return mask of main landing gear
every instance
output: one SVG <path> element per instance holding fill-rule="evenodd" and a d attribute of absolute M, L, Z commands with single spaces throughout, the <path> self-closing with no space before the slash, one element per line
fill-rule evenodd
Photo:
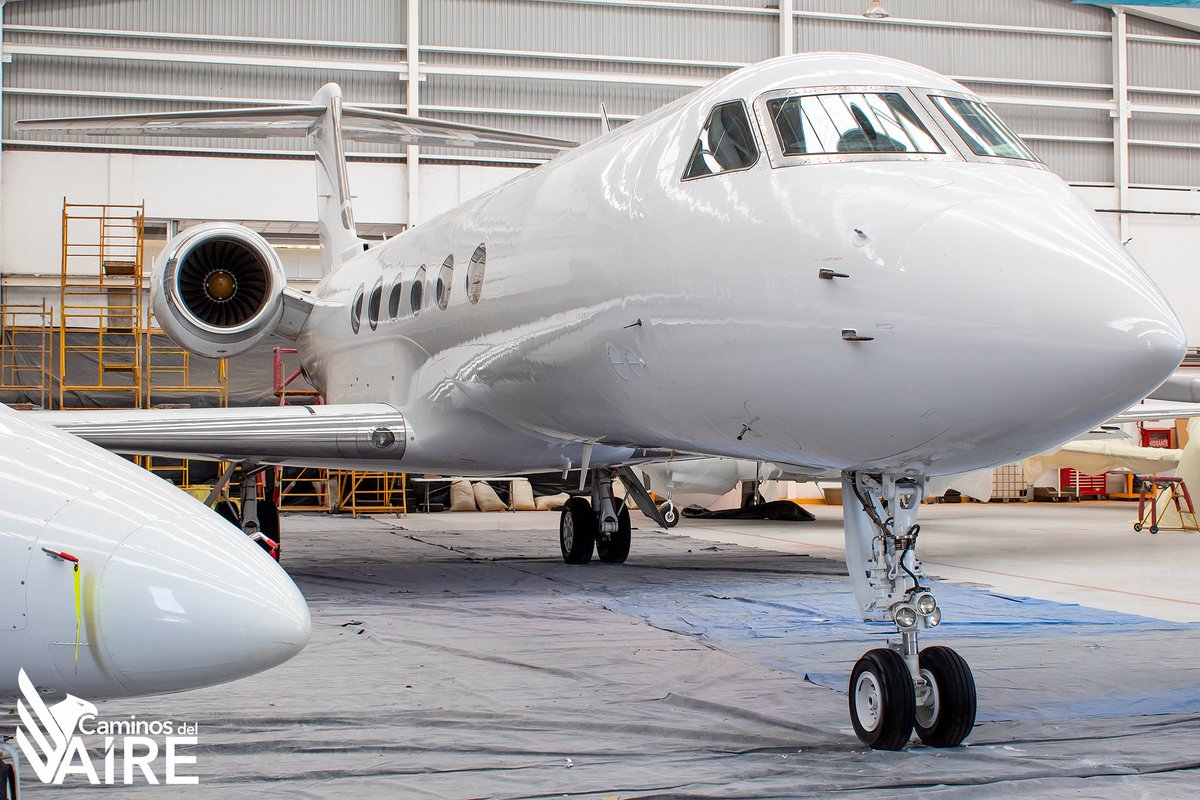
<path fill-rule="evenodd" d="M 629 554 L 631 543 L 631 526 L 628 501 L 632 500 L 644 514 L 666 529 L 674 525 L 665 519 L 660 507 L 656 507 L 647 490 L 630 467 L 590 469 L 591 499 L 580 496 L 570 498 L 562 509 L 560 520 L 560 544 L 563 560 L 569 564 L 586 564 L 591 561 L 593 549 L 602 563 L 624 564 Z M 613 478 L 620 478 L 627 491 L 627 498 L 617 499 L 613 491 Z"/>
<path fill-rule="evenodd" d="M 920 529 L 915 520 L 924 491 L 924 481 L 848 472 L 843 474 L 843 490 L 847 563 L 859 610 L 866 621 L 893 621 L 901 639 L 890 647 L 871 650 L 858 660 L 850 676 L 849 709 L 855 732 L 863 743 L 878 750 L 900 750 L 908 743 L 914 729 L 925 744 L 935 747 L 957 747 L 973 729 L 977 702 L 973 675 L 965 660 L 953 650 L 940 646 L 918 649 L 918 631 L 938 626 L 942 612 L 929 588 L 914 549 Z"/>
<path fill-rule="evenodd" d="M 570 498 L 564 506 L 560 517 L 560 546 L 564 561 L 569 564 L 586 564 L 591 561 L 593 549 L 603 563 L 624 563 L 628 556 L 631 543 L 631 527 L 629 511 L 625 501 L 616 499 L 612 487 L 613 474 L 606 470 L 594 470 L 592 480 L 592 500 L 579 496 Z"/>
<path fill-rule="evenodd" d="M 208 504 L 225 519 L 239 528 L 278 562 L 281 554 L 281 526 L 279 508 L 273 500 L 275 480 L 275 469 L 271 467 L 254 467 L 250 465 L 230 464 L 221 476 L 209 496 Z M 235 503 L 230 499 L 217 499 L 226 485 L 236 479 L 240 485 L 240 503 Z M 262 496 L 260 497 L 260 474 L 262 478 Z"/>

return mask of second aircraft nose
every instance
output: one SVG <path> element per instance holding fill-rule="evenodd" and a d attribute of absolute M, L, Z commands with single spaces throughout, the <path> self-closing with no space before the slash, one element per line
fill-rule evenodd
<path fill-rule="evenodd" d="M 117 547 L 101 578 L 97 599 L 98 626 L 103 650 L 123 682 L 140 692 L 168 692 L 214 684 L 259 672 L 286 661 L 305 647 L 310 635 L 310 617 L 303 596 L 287 574 L 246 536 L 212 512 L 197 506 L 194 514 L 159 520 L 136 530 Z"/>
<path fill-rule="evenodd" d="M 964 358 L 942 381 L 941 391 L 970 397 L 952 422 L 985 435 L 989 423 L 1006 426 L 1008 440 L 1025 448 L 1044 449 L 1081 433 L 1081 424 L 1095 425 L 1133 404 L 1157 387 L 1180 364 L 1187 345 L 1181 324 L 1163 295 L 1090 210 L 1070 199 L 1008 196 L 974 200 L 943 212 L 914 235 L 901 261 L 902 270 L 922 271 L 948 290 L 943 307 L 929 310 L 941 323 L 947 344 L 957 340 Z M 1012 403 L 1013 389 L 1023 389 L 1026 402 Z M 1013 440 L 1014 430 L 1025 431 L 1025 441 Z"/>

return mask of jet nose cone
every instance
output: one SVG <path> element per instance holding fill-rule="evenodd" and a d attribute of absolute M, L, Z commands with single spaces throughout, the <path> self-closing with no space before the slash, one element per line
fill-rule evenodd
<path fill-rule="evenodd" d="M 904 270 L 921 270 L 946 292 L 942 307 L 933 313 L 942 320 L 948 342 L 957 340 L 970 363 L 944 376 L 941 391 L 965 397 L 956 424 L 1007 427 L 1006 441 L 1023 449 L 1049 447 L 1071 438 L 1137 402 L 1156 387 L 1180 364 L 1187 346 L 1183 328 L 1164 296 L 1125 250 L 1082 203 L 1038 197 L 1007 196 L 977 200 L 949 209 L 921 229 L 913 238 L 900 264 Z"/>
<path fill-rule="evenodd" d="M 140 692 L 168 692 L 221 683 L 268 669 L 296 655 L 308 643 L 311 622 L 304 598 L 287 574 L 246 536 L 212 512 L 189 503 L 189 514 L 156 521 L 135 531 L 118 546 L 100 578 L 96 600 L 99 638 L 107 659 L 123 683 Z"/>

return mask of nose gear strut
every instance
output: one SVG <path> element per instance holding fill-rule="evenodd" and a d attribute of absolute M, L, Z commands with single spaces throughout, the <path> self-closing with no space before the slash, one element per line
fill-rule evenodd
<path fill-rule="evenodd" d="M 853 472 L 842 473 L 847 564 L 859 611 L 865 621 L 889 621 L 895 624 L 901 641 L 867 653 L 855 665 L 850 682 L 850 713 L 859 740 L 875 749 L 902 750 L 915 728 L 925 744 L 937 747 L 958 746 L 971 731 L 976 716 L 976 691 L 970 668 L 957 652 L 942 646 L 919 650 L 919 631 L 938 626 L 942 612 L 926 580 L 915 550 L 920 527 L 915 520 L 924 494 L 924 480 Z"/>

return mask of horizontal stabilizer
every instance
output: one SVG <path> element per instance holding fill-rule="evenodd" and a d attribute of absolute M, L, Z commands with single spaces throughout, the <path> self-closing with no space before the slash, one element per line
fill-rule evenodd
<path fill-rule="evenodd" d="M 50 131 L 85 136 L 158 137 L 217 137 L 254 138 L 308 136 L 327 110 L 326 105 L 298 105 L 233 109 L 23 120 L 16 122 L 16 129 L 26 131 Z M 522 133 L 382 111 L 360 106 L 342 105 L 340 109 L 341 132 L 344 139 L 364 142 L 526 152 L 539 155 L 551 155 L 576 146 L 575 142 Z"/>

